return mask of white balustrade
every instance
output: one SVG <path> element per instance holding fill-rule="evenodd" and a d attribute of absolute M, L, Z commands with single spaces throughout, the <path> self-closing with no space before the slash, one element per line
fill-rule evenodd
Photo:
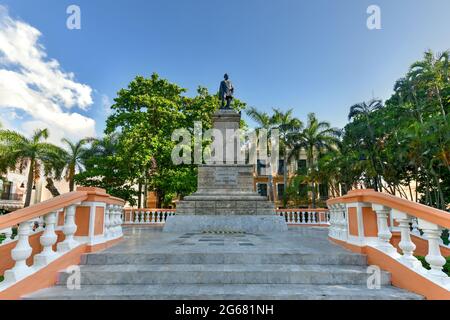
<path fill-rule="evenodd" d="M 397 210 L 392 210 L 392 216 L 393 220 L 398 222 L 400 231 L 401 240 L 399 243 L 399 247 L 402 251 L 403 255 L 399 259 L 399 261 L 414 269 L 421 269 L 422 265 L 420 261 L 414 256 L 414 251 L 416 250 L 416 246 L 411 239 L 411 229 L 410 225 L 413 221 L 412 217 L 404 213 Z"/>
<path fill-rule="evenodd" d="M 288 209 L 286 210 L 282 209 L 278 209 L 276 214 L 285 218 L 287 224 L 294 225 L 329 225 L 330 220 L 330 216 L 328 211 L 317 210 L 311 209 Z"/>
<path fill-rule="evenodd" d="M 74 240 L 74 236 L 77 230 L 77 226 L 75 223 L 75 219 L 76 205 L 73 205 L 66 208 L 65 215 L 65 222 L 62 230 L 65 236 L 65 240 L 57 245 L 57 252 L 66 252 L 71 250 L 79 246 L 79 241 Z M 105 224 L 107 215 L 105 213 Z"/>
<path fill-rule="evenodd" d="M 57 235 L 55 231 L 56 217 L 58 211 L 49 213 L 44 216 L 45 226 L 44 232 L 40 237 L 40 242 L 43 248 L 42 252 L 34 257 L 34 263 L 38 266 L 43 266 L 48 264 L 56 258 L 56 252 L 52 249 L 53 245 L 57 242 Z"/>
<path fill-rule="evenodd" d="M 111 217 L 110 219 L 111 213 L 112 208 L 111 210 L 112 205 L 106 205 L 105 210 L 105 237 L 107 238 L 111 238 L 112 235 L 111 230 Z"/>
<path fill-rule="evenodd" d="M 378 243 L 377 247 L 381 250 L 390 255 L 395 255 L 397 252 L 390 242 L 392 235 L 388 226 L 388 220 L 390 212 L 390 208 L 375 204 L 371 207 L 376 213 L 377 217 L 378 235 Z"/>
<path fill-rule="evenodd" d="M 441 236 L 442 228 L 435 224 L 429 222 L 422 219 L 418 219 L 419 227 L 423 230 L 425 239 L 429 240 L 428 241 L 428 254 L 424 259 L 429 263 L 431 270 L 428 271 L 428 275 L 433 279 L 438 282 L 445 284 L 449 283 L 449 277 L 442 271 L 445 264 L 446 260 L 442 255 L 440 249 L 440 244 L 439 240 Z"/>
<path fill-rule="evenodd" d="M 16 282 L 26 276 L 30 273 L 30 267 L 26 264 L 26 260 L 31 256 L 32 252 L 32 248 L 29 243 L 29 238 L 31 231 L 31 221 L 26 221 L 21 223 L 20 224 L 18 230 L 18 239 L 17 243 L 15 247 L 11 252 L 11 256 L 15 263 L 14 267 L 10 270 L 6 270 L 4 274 L 4 279 L 5 283 L 9 283 Z"/>
<path fill-rule="evenodd" d="M 28 208 L 19 210 L 4 216 L 0 233 L 4 238 L 0 245 L 11 250 L 0 257 L 14 266 L 4 272 L 4 281 L 0 281 L 0 293 L 10 289 L 19 281 L 27 281 L 26 278 L 46 268 L 53 262 L 69 252 L 84 245 L 83 250 L 76 253 L 88 252 L 100 244 L 107 243 L 109 238 L 116 239 L 122 237 L 123 207 L 118 205 L 110 205 L 105 202 L 100 203 L 88 201 L 88 193 L 85 188 L 80 188 L 81 190 L 50 200 L 45 203 L 36 204 Z M 98 194 L 104 197 L 104 191 L 93 188 L 90 194 Z M 82 216 L 77 216 L 78 206 L 82 206 Z M 78 223 L 84 226 L 77 236 L 75 236 L 79 227 Z M 58 220 L 64 216 L 64 223 L 58 226 Z M 13 230 L 17 227 L 17 236 L 13 239 Z M 64 236 L 63 240 L 58 243 L 58 236 Z M 40 252 L 32 253 L 37 249 L 42 248 Z M 100 211 L 101 206 L 105 208 L 104 212 Z M 32 236 L 34 241 L 29 241 Z M 86 206 L 90 210 L 85 210 Z M 63 208 L 59 209 L 61 204 Z"/>
<path fill-rule="evenodd" d="M 372 191 L 366 191 L 370 196 L 371 201 L 376 195 L 380 195 L 380 202 L 385 201 L 383 205 L 365 200 L 361 195 L 361 191 L 356 191 L 355 200 L 351 199 L 351 193 L 341 204 L 335 200 L 329 204 L 329 236 L 334 239 L 344 241 L 350 244 L 362 247 L 367 246 L 375 248 L 410 269 L 418 275 L 426 278 L 450 291 L 450 277 L 443 270 L 446 260 L 443 254 L 443 248 L 449 248 L 443 240 L 443 227 L 431 222 L 434 218 L 433 213 L 439 210 L 432 208 L 427 209 L 424 205 L 419 207 L 414 203 L 409 204 L 407 200 L 402 199 L 393 201 L 393 207 L 398 206 L 399 201 L 403 201 L 402 211 L 390 207 L 386 203 L 386 196 Z M 374 213 L 374 217 L 358 215 L 352 216 L 352 223 L 357 224 L 360 230 L 370 231 L 374 228 L 370 223 L 367 230 L 365 223 L 371 219 L 376 224 L 377 236 L 366 236 L 364 232 L 358 236 L 353 235 L 347 239 L 343 238 L 348 231 L 347 212 L 346 203 L 353 204 L 349 207 L 354 207 L 356 202 L 364 205 L 358 208 L 365 208 L 369 203 Z M 431 270 L 426 269 L 416 257 L 425 253 L 416 254 L 418 243 L 415 241 L 426 241 L 428 245 L 428 252 L 425 259 Z M 400 236 L 397 248 L 392 245 L 391 240 L 393 236 L 392 232 Z M 418 216 L 426 217 L 429 209 L 430 220 L 415 216 L 418 210 L 424 212 Z M 446 211 L 440 211 L 437 217 L 445 216 Z M 411 205 L 411 210 L 405 210 Z M 447 217 L 450 221 L 450 213 Z"/>

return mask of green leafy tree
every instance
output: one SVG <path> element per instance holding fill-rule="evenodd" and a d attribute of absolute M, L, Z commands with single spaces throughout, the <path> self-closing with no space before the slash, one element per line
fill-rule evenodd
<path fill-rule="evenodd" d="M 290 109 L 285 112 L 279 109 L 273 109 L 274 113 L 271 119 L 272 126 L 280 131 L 279 132 L 280 150 L 283 155 L 284 162 L 283 169 L 283 179 L 284 183 L 283 198 L 283 203 L 285 207 L 287 205 L 288 197 L 287 191 L 288 179 L 289 153 L 294 149 L 295 143 L 295 138 L 303 127 L 303 123 L 298 119 L 292 116 L 294 110 Z"/>
<path fill-rule="evenodd" d="M 307 124 L 301 133 L 292 136 L 292 149 L 291 156 L 298 157 L 302 149 L 306 151 L 307 161 L 307 172 L 308 180 L 312 194 L 312 205 L 314 209 L 316 205 L 317 184 L 320 182 L 318 178 L 319 177 L 317 164 L 320 157 L 325 153 L 336 149 L 340 142 L 339 137 L 341 133 L 339 129 L 331 127 L 331 123 L 318 120 L 314 113 L 309 113 Z"/>

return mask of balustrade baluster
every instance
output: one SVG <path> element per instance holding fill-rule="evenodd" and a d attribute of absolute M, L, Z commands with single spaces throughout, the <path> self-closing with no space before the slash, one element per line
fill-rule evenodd
<path fill-rule="evenodd" d="M 30 267 L 26 264 L 26 260 L 30 257 L 32 253 L 32 249 L 29 243 L 29 236 L 31 232 L 31 221 L 26 221 L 21 223 L 20 224 L 18 230 L 18 239 L 17 243 L 15 247 L 11 252 L 11 256 L 15 263 L 14 267 L 10 270 L 6 270 L 4 274 L 5 282 L 16 282 L 29 273 Z"/>
<path fill-rule="evenodd" d="M 137 211 L 134 211 L 135 217 L 134 223 L 137 224 L 139 224 L 139 210 L 135 210 Z"/>
<path fill-rule="evenodd" d="M 387 220 L 389 216 L 390 208 L 384 206 L 373 204 L 372 207 L 375 212 L 377 216 L 378 236 L 378 243 L 377 247 L 384 252 L 391 255 L 395 255 L 397 252 L 395 248 L 390 244 L 390 240 L 392 236 L 392 234 L 389 229 Z"/>
<path fill-rule="evenodd" d="M 150 211 L 146 211 L 145 216 L 145 222 L 148 223 L 150 222 Z"/>
<path fill-rule="evenodd" d="M 160 211 L 157 211 L 157 223 L 161 223 L 161 220 Z"/>
<path fill-rule="evenodd" d="M 106 238 L 110 238 L 111 236 L 111 226 L 110 215 L 111 205 L 106 205 L 105 210 L 105 236 Z"/>
<path fill-rule="evenodd" d="M 110 223 L 109 234 L 110 238 L 115 238 L 117 233 L 117 229 L 116 228 L 117 224 L 116 217 L 116 206 L 114 205 L 110 205 L 109 208 L 109 212 L 108 210 Z"/>
<path fill-rule="evenodd" d="M 402 250 L 403 255 L 398 259 L 410 267 L 418 269 L 422 267 L 421 263 L 418 259 L 414 257 L 414 252 L 417 246 L 412 242 L 410 234 L 410 224 L 412 220 L 409 216 L 403 213 L 393 210 L 393 217 L 399 224 L 398 228 L 400 229 L 401 235 L 401 240 L 398 247 Z"/>
<path fill-rule="evenodd" d="M 57 245 L 57 252 L 66 252 L 71 250 L 80 244 L 74 240 L 74 235 L 77 230 L 77 226 L 75 223 L 75 219 L 76 205 L 73 205 L 66 208 L 66 214 L 65 223 L 63 227 L 63 232 L 65 236 L 65 240 Z M 105 220 L 107 216 L 105 215 Z M 104 223 L 106 224 L 106 219 Z"/>
<path fill-rule="evenodd" d="M 114 237 L 118 237 L 120 234 L 120 220 L 119 214 L 120 216 L 120 208 L 118 205 L 114 205 L 113 208 L 113 231 Z"/>
<path fill-rule="evenodd" d="M 37 266 L 43 266 L 47 265 L 56 257 L 56 253 L 52 247 L 57 241 L 57 236 L 55 232 L 56 217 L 58 211 L 49 213 L 44 216 L 45 225 L 45 229 L 43 233 L 40 237 L 40 242 L 43 248 L 42 252 L 34 257 L 34 261 Z"/>
<path fill-rule="evenodd" d="M 123 214 L 123 207 L 119 205 L 117 205 L 116 223 L 116 227 L 117 233 L 116 232 L 117 237 L 119 237 L 123 236 L 122 224 L 123 222 L 122 216 Z"/>
<path fill-rule="evenodd" d="M 446 285 L 450 282 L 449 277 L 443 271 L 443 267 L 446 263 L 446 259 L 442 255 L 440 249 L 439 238 L 440 238 L 442 229 L 437 225 L 418 218 L 419 227 L 423 230 L 424 236 L 428 242 L 428 253 L 425 259 L 430 265 L 431 270 L 427 271 L 427 275 L 428 275 L 435 280 L 440 282 Z"/>
<path fill-rule="evenodd" d="M 114 238 L 116 235 L 117 230 L 116 229 L 117 222 L 116 219 L 116 214 L 115 209 L 116 211 L 116 206 L 114 205 L 110 205 L 109 207 L 109 211 L 108 211 L 110 223 L 109 234 L 110 238 Z"/>
<path fill-rule="evenodd" d="M 346 214 L 347 208 L 345 204 L 338 204 L 339 212 L 339 228 L 340 232 L 339 235 L 341 240 L 345 240 L 345 242 L 348 238 L 348 233 L 347 218 Z"/>

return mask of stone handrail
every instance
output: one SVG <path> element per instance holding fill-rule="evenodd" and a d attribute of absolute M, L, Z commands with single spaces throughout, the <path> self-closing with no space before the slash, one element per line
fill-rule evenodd
<path fill-rule="evenodd" d="M 74 192 L 68 193 L 44 202 L 14 212 L 0 217 L 0 233 L 4 239 L 0 245 L 0 275 L 4 275 L 4 281 L 0 282 L 0 298 L 17 298 L 24 294 L 41 288 L 43 284 L 51 285 L 51 279 L 39 279 L 39 276 L 49 278 L 48 271 L 52 265 L 64 266 L 66 261 L 76 261 L 82 253 L 95 251 L 105 248 L 123 237 L 122 230 L 123 200 L 109 196 L 105 190 L 97 188 L 79 188 Z M 17 236 L 13 238 L 13 231 L 17 227 Z"/>
<path fill-rule="evenodd" d="M 441 237 L 443 230 L 450 228 L 450 213 L 372 190 L 355 190 L 342 197 L 329 200 L 330 221 L 329 236 L 331 240 L 353 251 L 367 254 L 369 263 L 375 264 L 391 272 L 393 276 L 393 284 L 433 299 L 450 298 L 450 277 L 442 271 L 446 261 L 445 256 L 450 256 L 450 247 L 444 246 Z M 426 255 L 425 260 L 430 266 L 430 270 L 425 269 L 417 258 L 418 246 L 422 246 Z M 396 242 L 395 237 L 400 238 Z"/>

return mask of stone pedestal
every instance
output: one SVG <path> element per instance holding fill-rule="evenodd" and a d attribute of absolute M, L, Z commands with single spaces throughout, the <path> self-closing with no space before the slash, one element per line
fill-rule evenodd
<path fill-rule="evenodd" d="M 242 232 L 246 233 L 265 232 L 278 232 L 287 231 L 287 226 L 284 218 L 276 215 L 274 204 L 254 191 L 253 180 L 254 165 L 247 165 L 240 162 L 228 152 L 234 148 L 236 156 L 238 142 L 226 138 L 226 130 L 239 130 L 240 115 L 234 111 L 226 110 L 221 110 L 213 116 L 214 128 L 223 132 L 224 146 L 223 161 L 215 159 L 214 164 L 201 165 L 198 169 L 198 191 L 177 204 L 176 216 L 169 217 L 164 228 L 164 232 Z"/>

